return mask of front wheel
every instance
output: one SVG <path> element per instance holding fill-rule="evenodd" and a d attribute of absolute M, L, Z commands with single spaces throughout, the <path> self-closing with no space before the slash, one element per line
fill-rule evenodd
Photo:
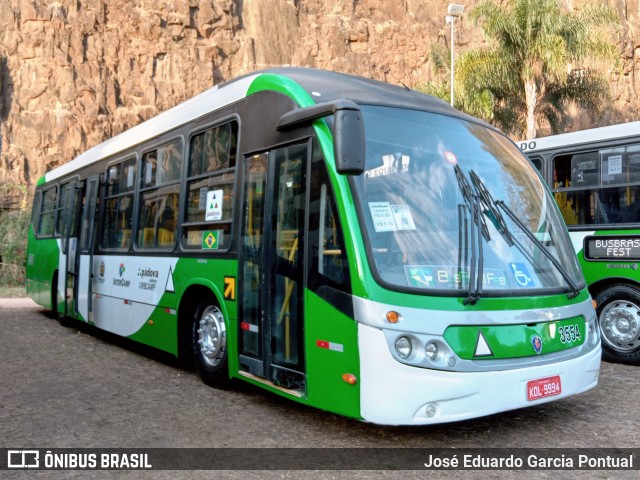
<path fill-rule="evenodd" d="M 603 290 L 596 297 L 597 306 L 596 311 L 602 339 L 603 359 L 609 361 L 636 365 L 640 365 L 640 290 L 624 285 L 614 285 Z"/>
<path fill-rule="evenodd" d="M 225 320 L 222 312 L 217 306 L 210 303 L 203 303 L 196 309 L 192 326 L 192 347 L 196 368 L 203 382 L 214 387 L 224 386 L 229 380 Z"/>

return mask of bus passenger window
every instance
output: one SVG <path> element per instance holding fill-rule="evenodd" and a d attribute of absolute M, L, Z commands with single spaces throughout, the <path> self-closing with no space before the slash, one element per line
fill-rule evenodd
<path fill-rule="evenodd" d="M 102 240 L 101 244 L 102 248 L 115 249 L 128 249 L 131 243 L 134 195 L 136 168 L 136 159 L 132 158 L 108 168 L 107 175 L 107 190 L 105 198 L 105 208 L 103 222 Z"/>
<path fill-rule="evenodd" d="M 172 247 L 175 240 L 175 220 L 172 209 L 165 208 L 160 215 L 158 225 L 158 245 L 162 247 Z"/>
<path fill-rule="evenodd" d="M 106 248 L 128 248 L 131 240 L 132 212 L 132 195 L 127 195 L 116 198 L 111 198 L 106 200 L 103 239 L 102 246 Z"/>
<path fill-rule="evenodd" d="M 531 162 L 538 171 L 538 172 L 543 173 L 542 170 L 542 159 L 539 157 L 531 157 L 530 160 Z"/>
<path fill-rule="evenodd" d="M 157 162 L 157 155 L 156 151 L 146 153 L 143 159 L 143 187 L 153 186 L 156 182 Z"/>
<path fill-rule="evenodd" d="M 182 161 L 181 160 L 181 153 L 178 148 L 178 143 L 172 143 L 161 149 L 159 149 L 158 153 L 161 160 L 158 170 L 159 178 L 157 182 L 158 184 L 172 182 L 179 179 Z"/>
<path fill-rule="evenodd" d="M 162 247 L 168 247 L 173 246 L 175 241 L 176 221 L 175 214 L 176 210 L 166 204 L 172 205 L 174 197 L 177 201 L 177 193 L 169 196 L 164 208 L 158 217 L 158 245 Z"/>
<path fill-rule="evenodd" d="M 141 248 L 172 248 L 175 244 L 175 236 L 177 228 L 177 224 L 175 220 L 178 209 L 181 173 L 182 167 L 182 141 L 175 141 L 146 153 L 143 157 L 143 167 L 141 195 L 139 206 L 140 212 L 137 239 L 137 246 Z"/>
<path fill-rule="evenodd" d="M 230 240 L 235 176 L 236 143 L 238 127 L 236 121 L 213 127 L 194 135 L 190 139 L 186 210 L 182 241 L 185 248 L 208 250 L 215 251 L 226 247 Z"/>
<path fill-rule="evenodd" d="M 206 172 L 213 172 L 230 167 L 231 149 L 232 142 L 235 143 L 232 132 L 231 125 L 229 124 L 213 129 L 207 139 L 205 157 L 208 162 Z"/>
<path fill-rule="evenodd" d="M 350 282 L 343 234 L 333 193 L 319 145 L 314 141 L 310 187 L 309 220 L 309 259 L 310 271 L 308 276 L 310 289 L 314 290 L 323 285 L 328 285 L 343 291 L 348 291 Z"/>
<path fill-rule="evenodd" d="M 142 211 L 139 218 L 138 239 L 138 246 L 146 248 L 154 247 L 155 243 L 155 225 L 154 227 L 157 206 L 156 203 L 156 199 L 152 194 L 150 199 L 149 197 L 143 199 Z"/>
<path fill-rule="evenodd" d="M 207 169 L 203 166 L 204 158 L 204 134 L 194 136 L 191 140 L 190 147 L 189 159 L 190 171 L 192 174 L 196 174 L 201 173 Z"/>
<path fill-rule="evenodd" d="M 57 188 L 55 186 L 45 191 L 42 195 L 41 209 L 38 227 L 38 236 L 52 236 L 54 232 L 54 227 L 56 210 Z"/>
<path fill-rule="evenodd" d="M 554 197 L 565 222 L 568 225 L 574 225 L 584 223 L 585 217 L 589 214 L 584 210 L 584 206 L 590 202 L 583 198 L 584 195 L 577 192 L 573 189 L 593 180 L 593 171 L 596 167 L 596 152 L 589 152 L 574 155 L 566 155 L 558 156 L 553 159 L 553 183 Z M 574 191 L 568 191 L 569 187 Z"/>
<path fill-rule="evenodd" d="M 120 191 L 119 178 L 120 164 L 112 166 L 108 169 L 107 175 L 108 177 L 107 184 L 107 196 L 112 196 L 118 194 Z"/>
<path fill-rule="evenodd" d="M 553 180 L 552 188 L 556 202 L 567 225 L 608 225 L 640 222 L 640 154 L 636 153 L 638 146 L 608 148 L 604 150 L 574 153 L 556 156 L 553 160 Z"/>
<path fill-rule="evenodd" d="M 640 185 L 636 185 L 624 188 L 622 194 L 623 194 L 624 204 L 620 210 L 619 214 L 621 223 L 640 223 Z"/>

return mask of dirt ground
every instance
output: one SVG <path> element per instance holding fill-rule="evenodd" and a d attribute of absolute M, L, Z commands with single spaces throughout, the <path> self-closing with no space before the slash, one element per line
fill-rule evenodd
<path fill-rule="evenodd" d="M 214 390 L 202 384 L 195 373 L 179 369 L 170 358 L 129 345 L 98 332 L 63 327 L 28 299 L 0 299 L 0 436 L 3 448 L 271 448 L 279 447 L 296 448 L 492 448 L 625 448 L 640 449 L 640 368 L 616 364 L 602 363 L 599 387 L 579 396 L 538 406 L 458 423 L 425 427 L 382 427 L 348 419 L 297 404 L 239 382 L 224 390 Z M 160 471 L 145 472 L 67 471 L 43 471 L 23 472 L 0 470 L 0 478 L 218 478 L 249 479 L 314 478 L 393 479 L 428 478 L 578 478 L 583 479 L 638 478 L 638 472 L 597 470 L 593 471 L 399 471 Z"/>

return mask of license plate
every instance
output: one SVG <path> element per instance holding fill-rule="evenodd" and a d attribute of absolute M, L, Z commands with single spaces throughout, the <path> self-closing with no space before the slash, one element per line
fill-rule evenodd
<path fill-rule="evenodd" d="M 561 381 L 560 376 L 554 376 L 533 380 L 527 382 L 527 395 L 528 401 L 531 401 L 546 397 L 558 395 L 561 393 Z"/>

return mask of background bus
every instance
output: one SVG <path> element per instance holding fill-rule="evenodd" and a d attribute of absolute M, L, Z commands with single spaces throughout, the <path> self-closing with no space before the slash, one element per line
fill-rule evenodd
<path fill-rule="evenodd" d="M 309 69 L 286 68 L 254 73 L 220 85 L 98 146 L 44 176 L 36 191 L 28 256 L 28 292 L 39 303 L 69 317 L 192 360 L 204 381 L 215 386 L 235 377 L 297 401 L 340 414 L 382 424 L 423 424 L 458 420 L 554 400 L 587 390 L 597 384 L 601 352 L 593 307 L 563 223 L 534 168 L 512 142 L 491 127 L 450 108 L 446 103 L 407 89 L 357 77 Z"/>
<path fill-rule="evenodd" d="M 603 344 L 604 359 L 638 365 L 640 361 L 640 273 L 638 269 L 640 258 L 640 121 L 535 139 L 520 143 L 521 148 L 540 171 L 549 185 L 567 225 L 590 291 L 597 304 L 597 311 Z"/>

